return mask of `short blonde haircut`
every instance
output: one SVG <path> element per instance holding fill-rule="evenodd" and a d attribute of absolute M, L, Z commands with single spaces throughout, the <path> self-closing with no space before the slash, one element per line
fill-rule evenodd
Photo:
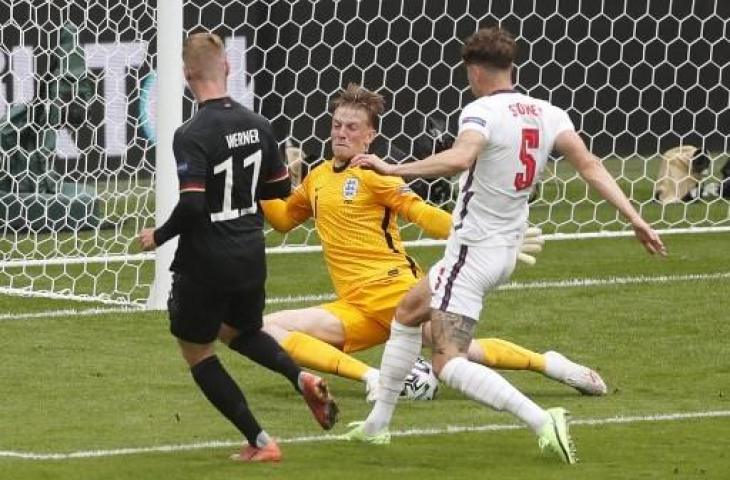
<path fill-rule="evenodd" d="M 349 83 L 346 89 L 339 92 L 330 105 L 330 110 L 333 114 L 338 107 L 347 106 L 364 110 L 367 114 L 371 126 L 377 130 L 379 123 L 379 118 L 384 110 L 384 98 L 380 94 L 371 91 L 355 83 Z"/>
<path fill-rule="evenodd" d="M 184 42 L 182 55 L 184 64 L 193 80 L 216 80 L 225 75 L 224 63 L 225 59 L 225 48 L 222 40 L 218 35 L 211 33 L 204 32 L 191 34 Z"/>

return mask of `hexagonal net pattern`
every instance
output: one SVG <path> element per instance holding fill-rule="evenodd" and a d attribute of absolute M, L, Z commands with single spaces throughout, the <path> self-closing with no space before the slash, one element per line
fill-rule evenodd
<path fill-rule="evenodd" d="M 514 33 L 521 48 L 514 77 L 517 89 L 565 108 L 590 149 L 600 158 L 647 220 L 660 230 L 730 229 L 730 183 L 723 184 L 730 132 L 730 3 L 720 0 L 685 2 L 582 2 L 551 0 L 536 2 L 479 1 L 475 0 L 383 2 L 367 0 L 305 1 L 187 0 L 184 4 L 184 32 L 213 31 L 225 39 L 231 68 L 228 87 L 232 97 L 270 119 L 280 140 L 302 149 L 305 161 L 304 173 L 331 155 L 328 139 L 330 127 L 329 100 L 352 81 L 383 94 L 387 104 L 373 152 L 397 162 L 423 158 L 433 151 L 438 140 L 456 135 L 459 110 L 472 99 L 460 58 L 462 40 L 481 26 L 500 24 Z M 151 257 L 139 254 L 133 241 L 138 229 L 154 224 L 156 1 L 73 0 L 42 2 L 0 0 L 0 16 L 9 19 L 0 33 L 0 101 L 2 160 L 0 168 L 0 218 L 2 222 L 0 292 L 33 292 L 127 303 L 143 303 L 152 279 Z M 550 234 L 587 236 L 624 234 L 629 228 L 611 207 L 589 190 L 571 167 L 555 157 L 536 185 L 529 220 Z M 310 221 L 283 235 L 267 230 L 267 242 L 272 251 L 316 249 L 318 238 Z M 435 204 L 450 209 L 456 193 L 455 179 L 414 180 L 414 190 Z M 698 149 L 669 179 L 662 152 L 678 146 Z M 404 223 L 402 235 L 417 243 L 428 243 L 418 227 Z M 673 196 L 657 200 L 657 186 L 666 179 Z M 195 108 L 189 94 L 184 101 L 184 116 L 189 117 Z"/>
<path fill-rule="evenodd" d="M 351 81 L 384 94 L 387 104 L 373 152 L 397 162 L 423 158 L 433 151 L 436 139 L 456 135 L 459 110 L 472 99 L 460 58 L 462 40 L 481 26 L 500 24 L 515 33 L 521 50 L 514 79 L 518 90 L 565 108 L 590 149 L 600 158 L 646 219 L 658 229 L 730 228 L 728 201 L 721 195 L 730 129 L 728 3 L 715 0 L 696 2 L 579 2 L 550 0 L 538 2 L 422 1 L 396 2 L 344 1 L 252 2 L 215 0 L 186 2 L 185 31 L 214 30 L 230 42 L 246 45 L 245 60 L 235 59 L 233 79 L 246 75 L 241 98 L 272 121 L 278 138 L 302 149 L 308 169 L 329 157 L 330 99 Z M 530 220 L 549 234 L 588 236 L 625 234 L 630 228 L 613 208 L 589 190 L 570 165 L 552 161 L 535 188 Z M 455 179 L 414 180 L 415 191 L 448 210 L 456 193 Z M 285 236 L 269 231 L 269 245 L 278 251 L 318 243 L 312 224 L 306 223 Z M 668 179 L 662 153 L 676 146 L 695 146 L 699 159 Z M 414 225 L 403 224 L 403 237 L 422 242 L 422 231 Z M 657 199 L 661 179 L 675 195 Z M 730 182 L 725 190 L 730 198 Z"/>
<path fill-rule="evenodd" d="M 2 160 L 0 167 L 0 292 L 25 293 L 45 292 L 49 296 L 92 298 L 124 303 L 145 298 L 151 279 L 149 261 L 131 246 L 139 229 L 154 222 L 154 136 L 149 117 L 155 113 L 151 89 L 155 59 L 155 5 L 148 2 L 68 1 L 48 2 L 1 0 L 0 11 L 4 24 L 0 34 L 0 133 Z"/>

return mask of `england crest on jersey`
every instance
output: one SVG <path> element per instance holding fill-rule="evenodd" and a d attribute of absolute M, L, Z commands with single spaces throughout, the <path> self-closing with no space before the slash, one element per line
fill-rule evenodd
<path fill-rule="evenodd" d="M 356 196 L 359 186 L 359 181 L 356 177 L 351 177 L 346 179 L 343 188 L 343 198 L 346 200 L 352 200 Z"/>

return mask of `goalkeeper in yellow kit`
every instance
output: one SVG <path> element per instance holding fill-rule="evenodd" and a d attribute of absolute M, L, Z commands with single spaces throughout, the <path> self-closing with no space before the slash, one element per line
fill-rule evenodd
<path fill-rule="evenodd" d="M 387 340 L 396 306 L 402 297 L 423 275 L 421 268 L 405 252 L 398 229 L 398 216 L 418 225 L 433 238 L 447 238 L 451 227 L 451 215 L 425 202 L 398 177 L 383 177 L 371 171 L 349 166 L 350 159 L 360 153 L 367 152 L 376 135 L 384 101 L 380 95 L 351 83 L 332 103 L 331 143 L 333 158 L 314 168 L 288 199 L 261 202 L 266 218 L 277 231 L 286 232 L 308 219 L 313 218 L 337 297 L 336 301 L 309 308 L 275 312 L 265 317 L 263 329 L 276 339 L 295 361 L 305 367 L 365 382 L 369 400 L 373 400 L 378 383 L 378 371 L 348 354 L 382 344 Z M 501 339 L 475 339 L 469 347 L 469 360 L 499 369 L 520 369 L 536 371 L 569 385 L 586 394 L 604 395 L 607 387 L 595 371 L 573 362 L 556 352 L 536 353 Z M 424 325 L 424 345 L 430 345 L 430 326 Z"/>

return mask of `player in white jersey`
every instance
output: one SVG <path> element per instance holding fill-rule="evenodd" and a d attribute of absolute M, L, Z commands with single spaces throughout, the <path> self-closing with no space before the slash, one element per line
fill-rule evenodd
<path fill-rule="evenodd" d="M 454 211 L 455 235 L 461 243 L 468 245 L 513 245 L 520 240 L 528 214 L 528 201 L 537 172 L 544 168 L 557 136 L 565 130 L 574 130 L 568 115 L 562 110 L 544 101 L 532 98 L 511 89 L 497 91 L 477 99 L 464 108 L 460 117 L 460 133 L 473 132 L 488 140 L 474 163 L 461 177 L 459 202 Z"/>
<path fill-rule="evenodd" d="M 459 135 L 462 139 L 474 137 L 476 142 L 485 144 L 468 170 L 464 170 L 459 181 L 460 193 L 453 214 L 453 229 L 448 242 L 444 258 L 432 268 L 429 275 L 432 294 L 431 308 L 457 313 L 478 320 L 483 301 L 483 295 L 508 279 L 513 270 L 515 257 L 526 227 L 529 210 L 528 202 L 534 181 L 546 164 L 557 137 L 562 132 L 575 131 L 567 113 L 545 101 L 533 98 L 510 89 L 499 89 L 477 99 L 464 107 L 459 120 Z"/>
<path fill-rule="evenodd" d="M 537 434 L 540 449 L 553 453 L 567 463 L 575 463 L 576 457 L 568 429 L 566 412 L 563 408 L 542 409 L 490 368 L 468 361 L 466 353 L 480 315 L 484 295 L 508 279 L 513 269 L 528 212 L 528 199 L 535 181 L 553 148 L 572 163 L 580 175 L 631 222 L 637 237 L 649 253 L 667 254 L 660 238 L 639 215 L 606 169 L 587 149 L 564 111 L 543 101 L 513 91 L 511 75 L 517 49 L 513 36 L 503 29 L 493 27 L 480 30 L 466 40 L 462 51 L 471 89 L 476 98 L 461 113 L 459 134 L 452 148 L 419 162 L 391 166 L 372 154 L 353 158 L 353 164 L 373 169 L 384 175 L 423 176 L 447 176 L 462 172 L 459 197 L 454 213 L 453 226 L 443 259 L 433 266 L 428 278 L 418 283 L 399 303 L 382 359 L 379 396 L 366 421 L 356 423 L 346 438 L 373 443 L 390 443 L 388 427 L 404 380 L 421 348 L 421 324 L 431 319 L 434 369 L 442 381 L 473 399 L 498 410 L 506 410 L 522 420 Z"/>

